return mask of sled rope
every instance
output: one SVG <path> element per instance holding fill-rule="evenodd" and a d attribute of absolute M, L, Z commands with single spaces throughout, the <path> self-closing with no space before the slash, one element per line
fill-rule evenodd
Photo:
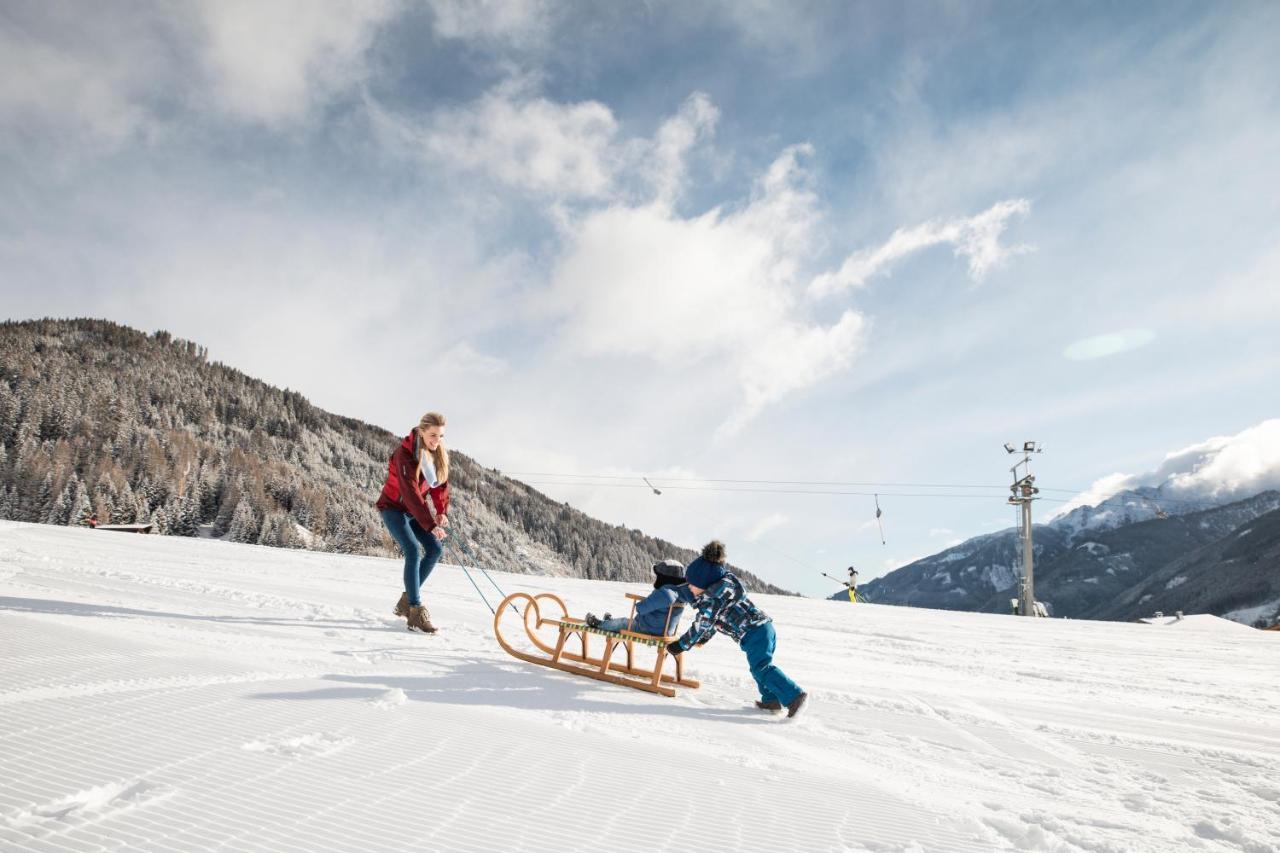
<path fill-rule="evenodd" d="M 489 581 L 501 596 L 505 599 L 507 595 L 479 562 L 461 537 L 454 538 L 450 537 L 449 543 L 456 546 L 454 553 L 460 548 L 465 556 L 477 570 L 481 572 Z M 496 613 L 464 565 L 459 561 L 459 565 L 472 583 L 476 590 L 492 613 Z M 509 605 L 514 612 L 518 612 L 513 604 Z"/>
<path fill-rule="evenodd" d="M 497 591 L 501 595 L 505 598 L 506 594 L 475 557 L 471 550 L 461 538 L 458 542 L 467 557 L 471 562 L 489 581 Z"/>
<path fill-rule="evenodd" d="M 491 613 L 497 615 L 493 607 L 488 601 L 470 573 L 464 565 L 459 560 L 458 564 L 468 579 L 472 584 L 480 598 Z"/>

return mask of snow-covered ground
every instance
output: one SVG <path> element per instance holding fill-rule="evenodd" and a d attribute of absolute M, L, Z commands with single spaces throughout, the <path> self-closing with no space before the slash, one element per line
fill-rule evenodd
<path fill-rule="evenodd" d="M 459 568 L 441 566 L 426 588 L 439 635 L 410 635 L 389 612 L 398 593 L 399 561 L 0 522 L 0 849 L 42 851 L 599 850 L 1098 851 L 1276 851 L 1280 846 L 1280 636 L 1204 616 L 1160 626 L 1040 620 L 758 596 L 780 631 L 777 661 L 812 694 L 806 714 L 789 722 L 756 711 L 743 654 L 723 636 L 688 657 L 702 688 L 668 699 L 527 665 L 504 654 L 493 639 L 490 613 Z M 623 584 L 494 575 L 507 591 L 553 590 L 576 611 L 624 610 Z"/>

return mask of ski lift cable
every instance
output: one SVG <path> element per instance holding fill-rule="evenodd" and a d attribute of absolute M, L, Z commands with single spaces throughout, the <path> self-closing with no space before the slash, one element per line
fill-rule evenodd
<path fill-rule="evenodd" d="M 606 475 L 541 472 L 503 472 L 506 477 L 546 477 L 566 479 L 616 480 L 621 481 L 649 480 L 661 484 L 680 482 L 741 484 L 752 485 L 786 485 L 888 487 L 919 488 L 987 488 L 1007 491 L 1007 485 L 982 484 L 911 483 L 845 481 L 772 480 L 764 479 L 738 479 L 695 477 L 669 477 L 653 475 Z M 1063 489 L 1058 491 L 1070 492 L 1079 491 Z"/>
<path fill-rule="evenodd" d="M 805 563 L 793 556 L 775 547 L 770 545 L 762 539 L 757 539 L 751 544 L 756 545 L 760 545 L 789 560 L 797 565 L 809 570 L 815 570 L 813 566 Z"/>
<path fill-rule="evenodd" d="M 510 477 L 547 477 L 559 480 L 602 480 L 625 481 L 618 483 L 575 483 L 571 482 L 537 483 L 548 485 L 586 485 L 604 487 L 663 488 L 675 489 L 683 487 L 665 484 L 682 482 L 773 486 L 834 486 L 898 488 L 991 489 L 1002 494 L 1008 491 L 1008 485 L 949 483 L 927 483 L 852 481 L 821 481 L 676 477 L 580 474 L 541 472 L 502 472 Z M 1169 498 L 1144 498 L 1143 500 L 1156 505 L 1199 505 L 1198 501 Z M 1076 488 L 1038 487 L 1041 492 L 1075 495 L 1083 494 L 1088 489 Z M 637 480 L 642 480 L 643 484 L 632 482 Z"/>
<path fill-rule="evenodd" d="M 739 488 L 708 486 L 703 487 L 695 486 L 667 485 L 665 480 L 657 480 L 664 490 L 699 491 L 717 493 L 801 494 L 824 495 L 873 496 L 883 494 L 887 497 L 911 497 L 984 499 L 1001 498 L 1007 496 L 1009 486 L 970 486 L 970 488 L 993 488 L 993 494 L 890 492 L 875 492 L 840 490 L 818 490 L 767 488 Z M 611 483 L 561 482 L 529 480 L 520 482 L 533 486 L 557 486 L 587 488 L 638 488 L 648 490 L 653 487 L 643 483 L 615 482 Z M 1145 498 L 1141 501 L 1157 506 L 1170 505 L 1203 506 L 1200 502 L 1167 498 Z M 1058 498 L 1042 496 L 1038 500 L 1051 503 L 1069 503 L 1076 498 Z M 1049 491 L 1076 495 L 1072 490 L 1040 488 L 1040 492 Z M 949 488 L 960 488 L 935 483 L 936 487 Z M 773 482 L 783 483 L 787 481 L 759 481 L 764 483 Z M 707 480 L 700 482 L 735 482 Z M 905 487 L 909 484 L 893 484 Z"/>
<path fill-rule="evenodd" d="M 1008 487 L 1002 487 L 1002 493 L 982 494 L 930 493 L 897 492 L 893 493 L 840 490 L 751 488 L 680 486 L 663 485 L 664 490 L 674 490 L 694 492 L 730 493 L 784 494 L 851 496 L 875 496 L 882 493 L 889 497 L 963 498 L 990 500 L 994 498 L 1001 498 L 1007 495 Z M 522 481 L 528 485 L 545 486 L 563 486 L 589 488 L 634 488 L 649 489 L 647 485 L 624 483 L 588 483 L 533 481 Z M 1053 502 L 1066 502 L 1070 499 L 1041 498 Z"/>

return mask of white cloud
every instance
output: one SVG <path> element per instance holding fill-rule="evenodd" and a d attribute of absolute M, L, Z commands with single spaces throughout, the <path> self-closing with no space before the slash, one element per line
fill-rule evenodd
<path fill-rule="evenodd" d="M 248 0 L 207 0 L 196 7 L 203 35 L 202 60 L 209 77 L 208 90 L 220 109 L 236 117 L 271 125 L 303 120 L 326 98 L 354 89 L 370 73 L 366 54 L 378 29 L 399 5 L 388 0 L 331 0 L 322 4 L 301 0 L 275 0 L 265 3 Z"/>
<path fill-rule="evenodd" d="M 439 36 L 452 39 L 501 41 L 517 46 L 535 46 L 540 44 L 546 36 L 551 20 L 552 6 L 544 0 L 429 0 L 435 19 L 435 31 Z"/>
<path fill-rule="evenodd" d="M 801 297 L 813 274 L 811 259 L 822 244 L 822 215 L 804 159 L 813 153 L 808 144 L 788 146 L 756 180 L 746 205 L 728 212 L 722 206 L 684 216 L 675 205 L 689 185 L 688 160 L 713 135 L 719 112 L 706 94 L 696 91 L 648 138 L 622 138 L 613 112 L 600 102 L 559 103 L 539 95 L 531 79 L 510 79 L 465 106 L 437 111 L 418 125 L 381 112 L 379 123 L 430 163 L 467 171 L 530 194 L 559 229 L 561 248 L 548 276 L 548 292 L 531 300 L 536 312 L 559 322 L 555 350 L 570 357 L 644 359 L 670 371 L 698 364 L 709 394 L 725 402 L 717 437 L 735 434 L 772 404 L 848 369 L 867 334 L 868 320 L 851 308 L 832 316 L 815 316 Z M 899 230 L 884 248 L 855 255 L 831 278 L 848 284 L 852 269 L 861 262 L 863 278 L 928 245 L 951 244 L 977 279 L 1018 249 L 999 245 L 1009 217 L 1029 210 L 1027 201 L 1012 199 L 976 215 Z M 737 396 L 726 393 L 726 380 L 736 385 Z"/>
<path fill-rule="evenodd" d="M 863 340 L 866 323 L 864 317 L 851 309 L 843 313 L 839 321 L 830 327 L 792 323 L 774 329 L 759 339 L 756 345 L 747 351 L 740 372 L 740 380 L 745 396 L 743 403 L 723 427 L 722 434 L 730 434 L 740 429 L 768 406 L 791 393 L 809 387 L 849 366 Z"/>
<path fill-rule="evenodd" d="M 1046 520 L 1053 520 L 1083 506 L 1096 506 L 1119 492 L 1135 487 L 1137 479 L 1130 475 L 1119 473 L 1113 473 L 1096 480 L 1091 486 L 1049 514 Z"/>
<path fill-rule="evenodd" d="M 600 198 L 611 194 L 620 154 L 614 145 L 618 125 L 609 107 L 596 101 L 562 104 L 531 94 L 527 81 L 511 80 L 464 107 L 436 112 L 425 130 L 411 131 L 426 158 L 486 174 L 508 186 L 557 198 L 578 199 Z"/>
<path fill-rule="evenodd" d="M 695 92 L 685 101 L 677 115 L 669 119 L 660 127 L 653 144 L 653 181 L 655 188 L 656 199 L 660 204 L 671 205 L 678 199 L 684 183 L 687 155 L 692 148 L 712 134 L 720 113 L 705 93 Z"/>
<path fill-rule="evenodd" d="M 1024 199 L 1013 199 L 999 202 L 988 209 L 971 217 L 929 222 L 909 228 L 898 228 L 885 243 L 872 249 L 863 249 L 848 256 L 838 270 L 821 274 L 814 278 L 809 287 L 811 296 L 820 297 L 862 286 L 875 275 L 888 272 L 894 263 L 911 254 L 937 245 L 950 244 L 956 256 L 967 258 L 969 275 L 977 282 L 1010 257 L 1031 250 L 1026 246 L 1003 246 L 999 240 L 1013 215 L 1026 215 L 1030 210 L 1030 203 Z"/>
<path fill-rule="evenodd" d="M 788 524 L 790 520 L 789 516 L 781 513 L 771 513 L 758 521 L 745 537 L 748 542 L 756 542 L 770 532 Z"/>
<path fill-rule="evenodd" d="M 49 10 L 41 16 L 0 18 L 0 115 L 7 134 L 22 131 L 38 135 L 41 126 L 68 127 L 107 143 L 119 143 L 150 126 L 150 114 L 141 102 L 154 85 L 153 80 L 166 71 L 159 42 L 140 35 L 110 13 L 96 19 L 89 13 L 87 25 Z"/>
<path fill-rule="evenodd" d="M 947 528 L 931 528 L 928 532 L 929 537 L 934 538 L 942 536 L 953 536 L 955 532 L 954 530 Z"/>
<path fill-rule="evenodd" d="M 1166 483 L 1168 492 L 1190 496 L 1207 496 L 1216 498 L 1243 497 L 1271 488 L 1280 488 L 1280 419 L 1270 419 L 1232 436 L 1215 437 L 1169 454 L 1158 469 L 1138 479 L 1140 485 L 1160 485 Z"/>
<path fill-rule="evenodd" d="M 174 7 L 148 19 L 105 5 L 90 5 L 66 14 L 53 6 L 34 6 L 0 22 L 0 53 L 5 73 L 0 74 L 0 116 L 30 125 L 72 126 L 95 137 L 76 140 L 88 150 L 138 137 L 150 138 L 196 113 L 279 126 L 305 120 L 330 98 L 356 89 L 371 73 L 367 53 L 378 30 L 400 6 L 392 0 L 339 0 L 324 3 L 290 0 L 261 3 L 250 0 L 204 0 Z"/>
<path fill-rule="evenodd" d="M 1063 355 L 1070 360 L 1092 360 L 1138 349 L 1150 343 L 1156 337 L 1153 331 L 1146 329 L 1129 329 L 1074 341 L 1065 348 Z"/>
<path fill-rule="evenodd" d="M 730 215 L 716 209 L 687 219 L 660 202 L 638 205 L 616 204 L 586 213 L 580 220 L 567 222 L 565 250 L 552 275 L 551 305 L 563 319 L 561 344 L 570 354 L 643 357 L 670 368 L 685 368 L 695 362 L 716 361 L 737 377 L 741 397 L 737 407 L 722 424 L 722 434 L 739 429 L 765 407 L 848 366 L 864 332 L 865 321 L 856 311 L 845 311 L 831 326 L 812 321 L 801 312 L 795 296 L 818 218 L 817 203 L 799 158 L 809 150 L 799 145 L 785 150 L 757 182 L 750 203 Z"/>
<path fill-rule="evenodd" d="M 663 122 L 652 138 L 619 139 L 618 123 L 610 107 L 598 101 L 556 102 L 538 94 L 534 80 L 513 76 L 464 106 L 437 110 L 422 124 L 406 122 L 371 104 L 375 118 L 394 143 L 406 145 L 430 164 L 483 175 L 506 189 L 515 188 L 548 202 L 650 202 L 666 208 L 678 201 L 686 183 L 686 160 L 691 150 L 711 138 L 719 113 L 708 97 L 699 91 L 689 95 L 676 114 Z"/>
<path fill-rule="evenodd" d="M 469 342 L 463 341 L 446 350 L 435 363 L 433 369 L 443 373 L 464 374 L 483 376 L 493 376 L 505 372 L 509 367 L 504 360 L 478 351 Z"/>
<path fill-rule="evenodd" d="M 1146 487 L 1159 488 L 1165 497 L 1225 501 L 1245 498 L 1269 489 L 1280 489 L 1280 419 L 1270 419 L 1231 436 L 1215 437 L 1168 454 L 1156 469 L 1140 475 L 1116 473 L 1099 479 L 1086 490 L 1053 512 L 1049 519 L 1060 517 L 1081 506 L 1097 506 L 1118 492 Z"/>

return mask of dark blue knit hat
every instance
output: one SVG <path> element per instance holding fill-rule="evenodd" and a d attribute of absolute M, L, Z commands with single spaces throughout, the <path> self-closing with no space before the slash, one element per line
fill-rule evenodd
<path fill-rule="evenodd" d="M 727 571 L 724 564 L 711 562 L 702 557 L 697 557 L 687 568 L 685 574 L 686 581 L 691 585 L 703 589 L 708 589 L 726 575 Z"/>

